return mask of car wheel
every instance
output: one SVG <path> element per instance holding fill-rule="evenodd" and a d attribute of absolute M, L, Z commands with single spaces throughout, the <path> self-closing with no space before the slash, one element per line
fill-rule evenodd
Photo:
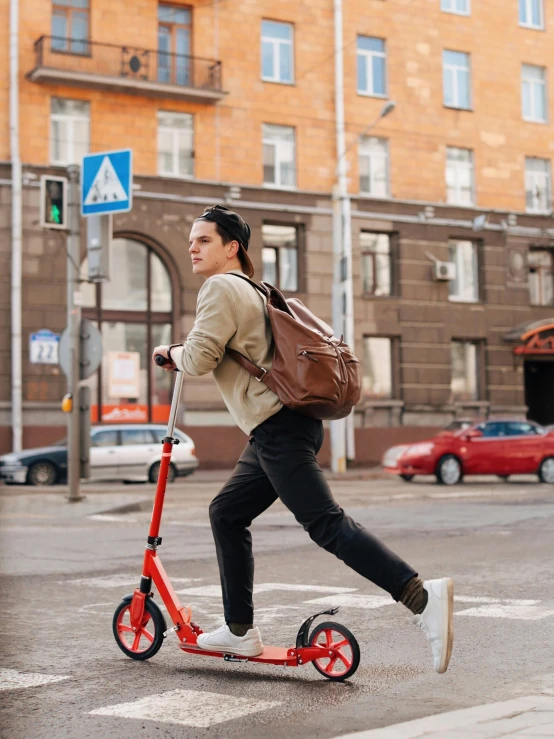
<path fill-rule="evenodd" d="M 463 477 L 461 464 L 457 458 L 453 455 L 449 454 L 441 458 L 438 463 L 436 473 L 437 480 L 440 484 L 449 485 L 454 485 L 460 483 Z"/>
<path fill-rule="evenodd" d="M 540 466 L 538 474 L 540 482 L 550 484 L 554 484 L 554 457 L 548 457 L 543 460 Z"/>
<path fill-rule="evenodd" d="M 158 480 L 159 473 L 160 467 L 160 462 L 155 462 L 151 467 L 149 473 L 149 478 L 150 482 L 156 484 Z M 176 470 L 174 465 L 171 462 L 168 471 L 167 482 L 171 483 L 175 480 L 176 474 Z"/>
<path fill-rule="evenodd" d="M 56 467 L 51 463 L 47 461 L 40 461 L 33 464 L 30 468 L 27 475 L 27 482 L 32 485 L 39 486 L 47 486 L 54 485 L 57 480 L 58 475 Z"/>
<path fill-rule="evenodd" d="M 509 478 L 509 475 L 498 475 L 497 477 L 505 482 L 507 482 Z"/>
<path fill-rule="evenodd" d="M 400 478 L 406 482 L 411 482 L 413 479 L 414 475 L 406 474 L 399 474 Z"/>

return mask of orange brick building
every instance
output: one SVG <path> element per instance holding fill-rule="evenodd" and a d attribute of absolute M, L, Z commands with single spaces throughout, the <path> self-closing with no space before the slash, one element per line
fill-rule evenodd
<path fill-rule="evenodd" d="M 336 137 L 334 16 L 332 0 L 227 3 L 82 0 L 20 0 L 19 67 L 19 146 L 23 169 L 23 421 L 25 446 L 63 435 L 64 418 L 58 408 L 66 383 L 57 366 L 29 363 L 28 336 L 45 327 L 59 334 L 65 326 L 65 234 L 38 228 L 40 174 L 61 174 L 85 153 L 132 147 L 134 162 L 134 208 L 115 217 L 111 283 L 96 287 L 83 282 L 83 314 L 100 325 L 107 360 L 92 380 L 96 418 L 105 424 L 117 418 L 153 419 L 165 413 L 170 388 L 148 365 L 149 350 L 158 340 L 183 337 L 192 324 L 199 281 L 191 273 L 187 249 L 189 225 L 207 203 L 225 202 L 240 211 L 252 226 L 251 253 L 258 277 L 274 281 L 330 321 L 332 276 L 331 197 L 337 164 Z M 400 0 L 345 1 L 343 9 L 344 92 L 349 190 L 352 199 L 355 347 L 364 368 L 364 394 L 356 413 L 358 460 L 377 461 L 384 446 L 395 440 L 418 438 L 458 416 L 514 415 L 554 424 L 554 355 L 542 353 L 513 354 L 530 328 L 544 342 L 554 331 L 552 160 L 554 156 L 554 8 L 549 0 L 416 0 L 408 4 Z M 10 449 L 10 236 L 9 38 L 6 24 L 1 29 L 0 140 L 0 335 L 0 451 Z M 211 377 L 186 381 L 183 418 L 207 464 L 230 463 L 243 441 L 217 396 Z M 108 386 L 108 353 L 120 350 L 140 353 L 140 394 L 133 398 L 114 397 Z M 388 99 L 396 108 L 364 135 Z M 0 9 L 9 15 L 9 0 L 0 0 Z M 83 260 L 87 255 L 83 222 Z M 222 442 L 214 453 L 214 437 Z"/>

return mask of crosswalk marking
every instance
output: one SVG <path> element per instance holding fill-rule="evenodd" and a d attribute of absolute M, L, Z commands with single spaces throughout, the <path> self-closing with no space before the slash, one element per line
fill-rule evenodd
<path fill-rule="evenodd" d="M 344 593 L 353 592 L 357 590 L 356 588 L 329 586 L 325 586 L 309 584 L 299 584 L 273 583 L 262 583 L 254 586 L 254 594 L 275 591 L 306 592 L 331 593 Z M 207 585 L 203 586 L 182 589 L 175 591 L 179 594 L 206 597 L 214 597 L 221 598 L 221 589 L 220 585 Z"/>
<path fill-rule="evenodd" d="M 138 587 L 140 580 L 140 571 L 130 574 L 115 574 L 102 576 L 94 578 L 75 579 L 69 580 L 58 581 L 58 584 L 68 584 L 89 587 L 107 588 L 124 587 L 122 586 Z M 172 583 L 187 583 L 200 582 L 202 578 L 171 577 Z"/>
<path fill-rule="evenodd" d="M 303 601 L 307 604 L 312 604 L 349 607 L 367 609 L 375 609 L 395 604 L 390 596 L 384 596 L 370 595 L 359 593 L 344 593 Z"/>
<path fill-rule="evenodd" d="M 71 676 L 52 675 L 35 673 L 26 673 L 11 669 L 0 668 L 0 690 L 6 690 L 36 687 L 69 679 L 71 679 Z"/>
<path fill-rule="evenodd" d="M 499 618 L 517 620 L 525 620 L 534 621 L 554 616 L 554 608 L 549 608 L 541 605 L 541 601 L 524 600 L 520 601 L 512 599 L 510 600 L 498 601 L 492 604 L 483 605 L 460 611 L 456 613 L 456 617 L 463 616 L 494 618 Z"/>
<path fill-rule="evenodd" d="M 208 728 L 213 725 L 279 706 L 280 702 L 259 700 L 210 692 L 175 689 L 175 690 L 147 696 L 135 701 L 113 705 L 93 710 L 89 715 L 129 718 L 189 726 L 199 728 Z"/>

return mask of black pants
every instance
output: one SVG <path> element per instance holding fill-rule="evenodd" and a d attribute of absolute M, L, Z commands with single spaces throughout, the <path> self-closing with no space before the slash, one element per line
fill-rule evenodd
<path fill-rule="evenodd" d="M 221 579 L 225 621 L 246 624 L 253 623 L 253 593 L 254 563 L 251 534 L 247 527 L 279 497 L 316 543 L 336 556 L 357 572 L 391 594 L 395 600 L 399 600 L 406 585 L 417 573 L 364 528 L 350 518 L 336 502 L 315 457 L 323 442 L 323 426 L 321 422 L 284 408 L 255 429 L 231 477 L 210 505 L 210 519 L 214 536 Z"/>

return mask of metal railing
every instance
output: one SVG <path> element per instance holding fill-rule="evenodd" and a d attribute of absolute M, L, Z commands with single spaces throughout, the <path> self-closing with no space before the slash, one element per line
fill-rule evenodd
<path fill-rule="evenodd" d="M 120 46 L 62 37 L 42 36 L 34 44 L 36 69 L 46 68 L 54 70 L 100 76 L 125 78 L 154 83 L 222 92 L 221 61 L 154 50 L 148 50 L 128 45 Z"/>

